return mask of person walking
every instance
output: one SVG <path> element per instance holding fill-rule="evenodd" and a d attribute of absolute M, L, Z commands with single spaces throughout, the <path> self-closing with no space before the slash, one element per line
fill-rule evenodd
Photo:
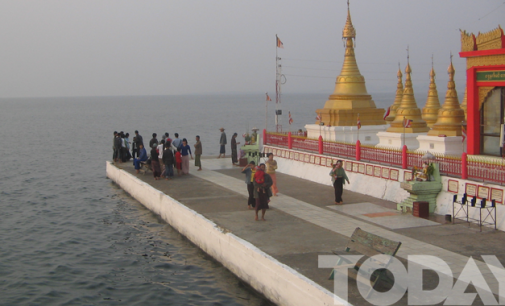
<path fill-rule="evenodd" d="M 234 133 L 231 140 L 231 152 L 232 164 L 238 166 L 238 162 L 237 145 L 241 143 L 239 142 L 237 143 L 236 141 L 237 133 Z"/>
<path fill-rule="evenodd" d="M 190 146 L 188 145 L 187 140 L 185 137 L 182 141 L 181 153 L 182 167 L 182 175 L 189 174 L 189 157 L 190 155 L 192 160 L 193 158 Z"/>
<path fill-rule="evenodd" d="M 338 160 L 331 170 L 329 175 L 333 178 L 332 179 L 335 195 L 335 204 L 338 205 L 343 204 L 342 196 L 343 190 L 343 186 L 345 182 L 350 183 L 342 164 L 342 160 Z"/>
<path fill-rule="evenodd" d="M 227 144 L 227 140 L 226 135 L 224 131 L 225 130 L 223 127 L 219 129 L 221 131 L 220 144 L 220 150 L 218 158 L 221 158 L 221 154 L 224 159 L 225 157 L 225 145 Z"/>
<path fill-rule="evenodd" d="M 245 174 L 245 182 L 247 186 L 248 193 L 249 195 L 247 205 L 248 203 L 248 209 L 253 209 L 255 206 L 254 189 L 253 178 L 254 180 L 254 175 L 256 171 L 256 166 L 254 161 L 251 161 L 248 165 L 243 168 L 241 172 Z"/>
<path fill-rule="evenodd" d="M 261 220 L 266 221 L 264 217 L 267 209 L 269 209 L 268 201 L 271 196 L 271 192 L 270 188 L 272 184 L 272 180 L 270 176 L 265 171 L 265 164 L 262 163 L 256 171 L 253 182 L 254 186 L 255 208 L 255 220 L 258 221 L 258 213 L 260 209 L 262 211 L 262 215 Z"/>
<path fill-rule="evenodd" d="M 271 178 L 273 183 L 271 189 L 274 196 L 277 196 L 278 190 L 276 183 L 276 175 L 277 163 L 273 158 L 273 153 L 268 153 L 267 156 L 268 156 L 268 160 L 266 162 L 266 173 L 270 175 Z"/>
<path fill-rule="evenodd" d="M 202 170 L 201 161 L 202 149 L 202 145 L 200 141 L 200 137 L 198 134 L 196 137 L 196 142 L 194 146 L 195 150 L 195 166 L 198 167 L 199 167 L 197 171 L 201 171 Z"/>

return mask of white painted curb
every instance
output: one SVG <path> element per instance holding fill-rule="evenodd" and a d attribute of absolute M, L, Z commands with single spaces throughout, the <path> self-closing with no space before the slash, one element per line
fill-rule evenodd
<path fill-rule="evenodd" d="M 220 227 L 200 214 L 132 175 L 116 167 L 110 162 L 106 162 L 106 172 L 108 177 L 147 208 L 160 216 L 165 221 L 196 245 L 223 265 L 242 280 L 246 282 L 273 302 L 279 305 L 351 305 L 345 301 L 288 266 L 281 263 L 255 246 Z"/>

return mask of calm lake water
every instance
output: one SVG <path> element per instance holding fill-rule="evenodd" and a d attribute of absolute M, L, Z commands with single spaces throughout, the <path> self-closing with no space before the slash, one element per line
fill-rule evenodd
<path fill-rule="evenodd" d="M 265 128 L 265 102 L 263 94 L 257 95 L 115 97 L 0 99 L 2 174 L 0 180 L 0 305 L 269 305 L 268 301 L 246 286 L 222 266 L 213 260 L 106 178 L 105 161 L 111 159 L 113 130 L 132 133 L 138 128 L 146 143 L 153 133 L 177 132 L 193 145 L 196 134 L 201 135 L 204 155 L 218 155 L 219 127 L 225 127 L 229 140 L 234 131 L 241 134 L 254 127 Z M 323 107 L 328 94 L 283 95 L 284 129 L 287 130 L 287 114 L 290 110 L 294 121 L 291 130 L 296 130 L 315 121 L 315 110 Z M 378 107 L 387 107 L 394 100 L 394 95 L 373 95 Z M 269 129 L 273 129 L 273 115 L 269 116 Z M 274 104 L 269 104 L 269 113 L 273 114 Z"/>

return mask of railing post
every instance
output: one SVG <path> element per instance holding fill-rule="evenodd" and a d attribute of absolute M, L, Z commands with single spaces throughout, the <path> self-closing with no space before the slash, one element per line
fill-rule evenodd
<path fill-rule="evenodd" d="M 356 143 L 356 161 L 360 161 L 361 157 L 361 144 L 359 140 L 357 140 Z"/>
<path fill-rule="evenodd" d="M 467 153 L 465 152 L 462 153 L 461 164 L 461 175 L 462 179 L 468 179 L 468 170 Z"/>
<path fill-rule="evenodd" d="M 319 150 L 319 154 L 323 154 L 323 139 L 321 135 L 320 135 L 318 140 L 319 140 L 318 146 Z"/>
<path fill-rule="evenodd" d="M 291 132 L 288 132 L 288 148 L 291 149 L 292 149 L 292 136 Z"/>
<path fill-rule="evenodd" d="M 266 129 L 263 129 L 263 145 L 266 145 L 267 143 L 267 139 L 266 137 L 267 133 Z"/>
<path fill-rule="evenodd" d="M 408 164 L 407 147 L 405 144 L 402 149 L 402 169 L 407 169 Z"/>

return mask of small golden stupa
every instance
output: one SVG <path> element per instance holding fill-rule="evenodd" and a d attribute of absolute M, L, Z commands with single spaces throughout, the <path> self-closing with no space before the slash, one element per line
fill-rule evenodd
<path fill-rule="evenodd" d="M 422 119 L 426 121 L 427 124 L 430 128 L 437 122 L 438 112 L 440 108 L 440 104 L 438 94 L 437 88 L 435 82 L 435 73 L 432 62 L 432 68 L 430 72 L 430 81 L 428 95 L 427 100 L 425 106 L 422 110 Z"/>
<path fill-rule="evenodd" d="M 399 67 L 397 75 L 398 79 L 396 94 L 395 99 L 393 104 L 390 108 L 390 113 L 388 117 L 386 117 L 386 121 L 389 122 L 395 121 L 394 120 L 396 116 L 396 112 L 401 103 L 402 97 L 403 97 L 403 93 L 404 87 L 403 89 L 402 75 L 403 77 L 400 67 Z"/>
<path fill-rule="evenodd" d="M 463 101 L 460 106 L 464 111 L 465 115 L 465 122 L 467 119 L 467 88 L 465 85 L 465 89 Z"/>
<path fill-rule="evenodd" d="M 327 125 L 336 126 L 356 126 L 358 114 L 360 119 L 361 125 L 385 125 L 383 117 L 384 109 L 377 109 L 375 103 L 367 92 L 364 77 L 361 75 L 357 65 L 354 50 L 354 40 L 357 35 L 352 23 L 348 1 L 348 11 L 346 23 L 343 32 L 342 37 L 345 42 L 345 56 L 342 69 L 340 75 L 337 77 L 334 91 L 326 102 L 323 109 L 316 110 L 316 113 L 321 116 L 321 121 L 316 121 L 316 125 L 322 122 Z"/>
<path fill-rule="evenodd" d="M 452 136 L 462 136 L 461 126 L 465 119 L 464 110 L 460 106 L 455 86 L 454 77 L 455 70 L 452 63 L 452 54 L 451 56 L 451 62 L 448 69 L 449 77 L 447 88 L 448 88 L 445 99 L 441 109 L 439 110 L 437 122 L 433 125 L 432 129 L 428 132 L 428 136 L 437 136 L 441 135 Z"/>
<path fill-rule="evenodd" d="M 395 119 L 387 130 L 387 132 L 398 133 L 423 133 L 428 132 L 429 128 L 426 123 L 422 118 L 421 114 L 421 110 L 417 107 L 412 86 L 411 75 L 412 71 L 408 60 L 405 72 L 406 74 L 405 87 L 402 98 L 401 104 L 396 111 L 396 115 Z M 404 119 L 412 120 L 412 122 L 408 128 L 404 128 Z"/>

